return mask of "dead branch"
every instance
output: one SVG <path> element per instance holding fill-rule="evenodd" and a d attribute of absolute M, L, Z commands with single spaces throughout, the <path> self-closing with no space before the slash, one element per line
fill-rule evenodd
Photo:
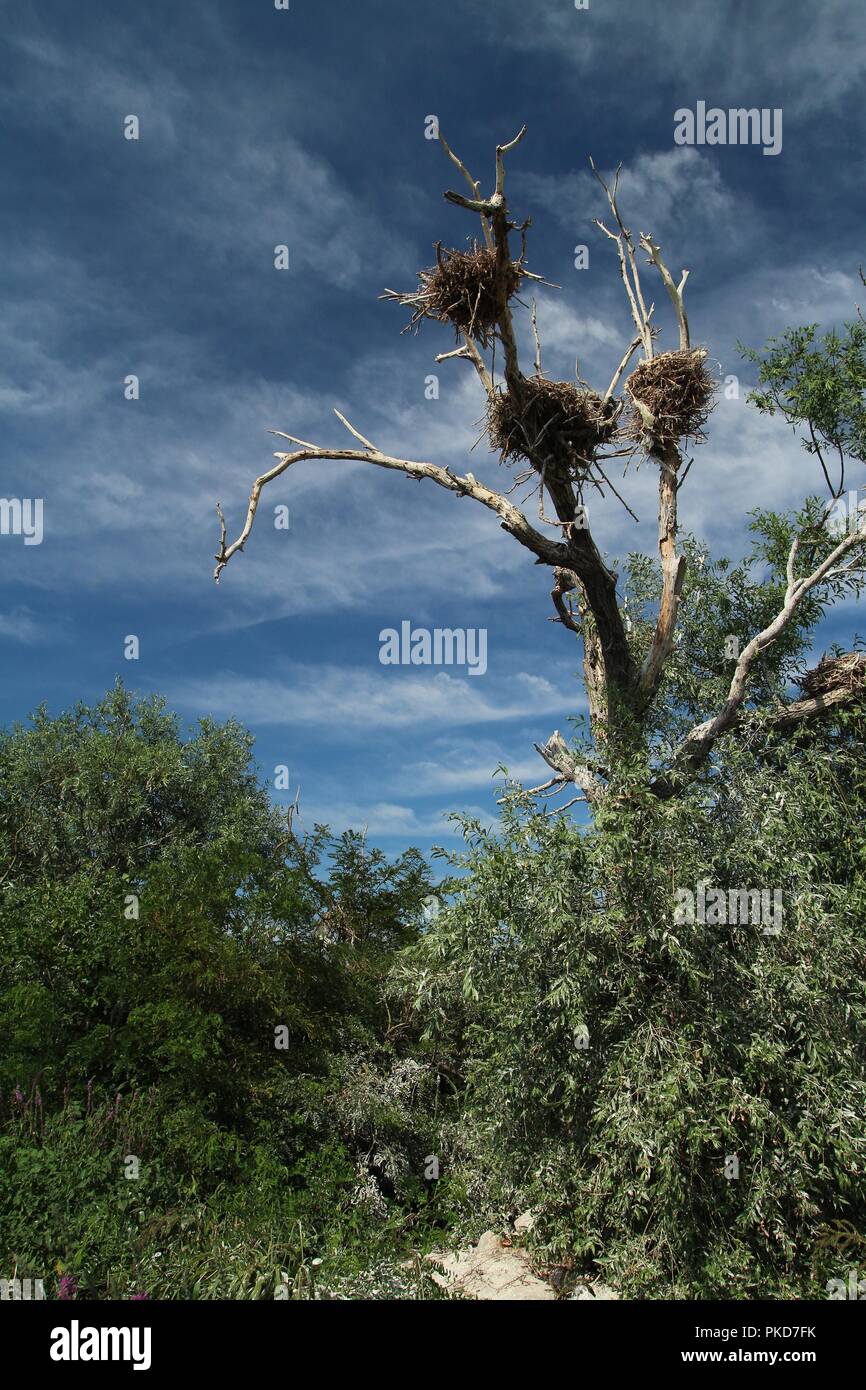
<path fill-rule="evenodd" d="M 542 376 L 541 347 L 537 322 L 537 305 L 534 298 L 532 302 L 531 319 L 531 323 L 535 347 L 535 372 L 538 377 Z"/>
<path fill-rule="evenodd" d="M 450 148 L 440 131 L 439 141 L 445 152 L 465 178 L 472 192 L 473 199 L 477 200 L 480 196 L 480 185 L 473 177 L 466 166 Z M 493 241 L 489 224 L 486 217 L 481 214 L 481 224 L 486 246 L 491 250 L 493 249 Z"/>
<path fill-rule="evenodd" d="M 579 584 L 577 576 L 567 569 L 558 568 L 554 571 L 555 583 L 550 594 L 559 617 L 555 621 L 559 621 L 577 635 L 581 635 L 581 628 L 575 620 L 572 612 L 565 601 L 565 595 L 577 589 Z"/>
<path fill-rule="evenodd" d="M 700 772 L 717 740 L 738 722 L 747 694 L 748 680 L 753 664 L 760 654 L 776 640 L 789 624 L 803 598 L 822 581 L 862 569 L 862 560 L 853 559 L 840 566 L 840 561 L 866 543 L 866 536 L 854 534 L 845 537 L 810 575 L 799 579 L 795 577 L 796 561 L 800 546 L 800 537 L 794 537 L 786 565 L 786 593 L 781 609 L 767 626 L 750 640 L 738 658 L 727 697 L 721 708 L 713 717 L 694 727 L 680 745 L 667 772 L 653 782 L 650 789 L 661 799 L 667 799 L 682 790 Z M 781 723 L 799 720 L 824 711 L 828 707 L 825 695 L 814 701 L 801 701 L 786 707 L 776 716 Z"/>
<path fill-rule="evenodd" d="M 470 478 L 452 473 L 449 469 L 431 463 L 404 459 L 384 454 L 355 429 L 339 412 L 335 412 L 352 435 L 365 445 L 363 449 L 331 449 L 308 444 L 294 452 L 274 454 L 277 464 L 255 480 L 250 495 L 245 523 L 236 540 L 228 545 L 222 512 L 218 505 L 221 533 L 214 574 L 216 582 L 234 554 L 243 550 L 252 529 L 263 488 L 280 476 L 292 465 L 306 460 L 359 461 L 402 473 L 419 481 L 425 478 L 458 495 L 471 497 L 499 516 L 502 527 L 536 555 L 539 562 L 555 567 L 567 562 L 569 551 L 565 544 L 550 539 L 534 529 L 520 510 L 500 494 Z"/>
<path fill-rule="evenodd" d="M 495 191 L 497 195 L 503 195 L 505 174 L 504 161 L 504 155 L 511 152 L 522 140 L 526 132 L 525 123 L 514 138 L 509 142 L 503 145 L 496 145 L 496 184 Z"/>
<path fill-rule="evenodd" d="M 804 697 L 772 711 L 763 721 L 766 727 L 777 729 L 787 729 L 834 709 L 849 708 L 862 700 L 866 681 L 866 653 L 849 653 L 835 662 L 826 663 L 832 666 L 847 661 L 849 678 L 814 692 L 810 691 L 810 677 L 814 683 L 819 684 L 822 671 L 822 663 L 802 681 L 804 690 L 809 691 Z"/>
<path fill-rule="evenodd" d="M 677 507 L 678 473 L 682 460 L 677 440 L 663 437 L 667 422 L 658 420 L 650 407 L 634 393 L 628 392 L 640 422 L 637 432 L 659 464 L 659 550 L 662 573 L 662 594 L 653 640 L 638 677 L 637 706 L 643 709 L 655 694 L 674 643 L 677 616 L 685 574 L 686 560 L 676 552 L 678 525 Z M 615 373 L 605 399 L 611 397 L 635 349 L 642 344 L 646 363 L 653 363 L 653 329 L 650 322 L 655 305 L 647 309 L 642 292 L 633 237 L 623 221 L 618 202 L 618 188 L 621 165 L 616 169 L 612 185 L 607 184 L 590 159 L 593 172 L 604 190 L 617 228 L 614 232 L 596 218 L 596 224 L 616 244 L 621 275 L 637 332 Z M 690 350 L 689 332 L 683 297 L 688 271 L 684 270 L 677 286 L 660 254 L 660 248 L 646 232 L 640 235 L 640 247 L 647 252 L 670 296 L 677 316 L 681 353 Z M 655 368 L 647 366 L 638 370 L 651 371 Z"/>
<path fill-rule="evenodd" d="M 509 221 L 504 189 L 505 185 L 505 171 L 504 156 L 516 147 L 525 133 L 525 125 L 511 142 L 496 147 L 495 166 L 495 189 L 489 199 L 474 197 L 470 199 L 450 190 L 443 195 L 447 201 L 482 215 L 482 219 L 489 221 L 496 257 L 497 273 L 495 291 L 497 302 L 497 332 L 504 351 L 506 381 L 510 389 L 518 389 L 521 378 L 517 348 L 509 302 L 510 297 L 509 278 L 513 264 L 509 247 L 509 235 L 512 225 Z"/>
<path fill-rule="evenodd" d="M 682 272 L 680 282 L 676 285 L 667 267 L 661 258 L 659 245 L 654 242 L 649 234 L 642 233 L 640 237 L 640 246 L 648 252 L 651 261 L 658 271 L 671 299 L 677 318 L 679 328 L 680 350 L 684 351 L 690 348 L 689 328 L 684 303 L 683 292 L 690 272 L 685 268 Z"/>
<path fill-rule="evenodd" d="M 671 446 L 659 461 L 659 551 L 662 570 L 662 594 L 655 628 L 650 647 L 641 669 L 639 680 L 639 703 L 645 707 L 657 690 L 668 658 L 673 648 L 676 623 L 686 570 L 686 558 L 675 551 L 678 525 L 677 510 L 678 481 L 677 472 L 681 462 L 679 451 Z"/>
<path fill-rule="evenodd" d="M 616 244 L 620 265 L 620 272 L 629 302 L 634 323 L 648 361 L 653 355 L 651 320 L 654 304 L 647 310 L 641 286 L 635 246 L 630 232 L 623 222 L 617 202 L 618 186 L 622 165 L 616 167 L 612 188 L 606 183 L 590 157 L 591 168 L 606 195 L 618 229 L 614 233 L 599 219 L 595 219 L 595 225 Z"/>
<path fill-rule="evenodd" d="M 572 783 L 579 788 L 591 803 L 597 802 L 603 795 L 606 789 L 604 783 L 588 766 L 575 761 L 560 733 L 556 729 L 545 744 L 535 744 L 536 750 L 556 775 L 552 781 L 552 785 L 561 787 Z"/>
<path fill-rule="evenodd" d="M 493 399 L 495 395 L 495 388 L 493 379 L 485 363 L 475 339 L 464 333 L 464 340 L 461 346 L 447 353 L 438 354 L 435 359 L 437 363 L 457 357 L 471 361 L 489 400 Z"/>
<path fill-rule="evenodd" d="M 640 334 L 633 339 L 622 358 L 611 380 L 603 399 L 606 402 L 611 399 L 624 371 L 637 348 L 641 346 L 642 339 Z"/>

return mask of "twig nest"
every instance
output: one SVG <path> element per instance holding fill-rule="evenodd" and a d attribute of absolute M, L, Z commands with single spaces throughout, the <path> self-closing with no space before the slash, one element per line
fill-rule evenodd
<path fill-rule="evenodd" d="M 467 333 L 487 347 L 498 315 L 496 251 L 474 244 L 471 250 L 443 249 L 437 246 L 437 265 L 418 272 L 419 286 L 418 290 L 394 296 L 403 304 L 414 309 L 409 327 L 414 327 L 425 317 L 452 324 L 457 333 Z M 519 263 L 512 260 L 505 269 L 505 296 L 510 299 L 519 287 L 523 273 Z"/>
<path fill-rule="evenodd" d="M 834 658 L 823 656 L 817 667 L 807 672 L 798 681 L 804 695 L 808 697 L 815 697 L 839 691 L 854 691 L 866 687 L 866 653 L 846 653 L 841 656 Z"/>
<path fill-rule="evenodd" d="M 510 459 L 529 459 L 541 453 L 567 459 L 576 472 L 584 472 L 590 468 L 598 448 L 610 439 L 615 432 L 615 422 L 601 397 L 591 390 L 569 382 L 551 381 L 537 375 L 523 382 L 519 402 L 510 391 L 498 391 L 487 410 L 487 428 L 491 444 L 500 454 L 503 461 Z"/>
<path fill-rule="evenodd" d="M 663 353 L 638 365 L 626 382 L 626 392 L 633 402 L 632 411 L 623 428 L 624 436 L 653 448 L 665 448 L 687 438 L 696 441 L 703 439 L 702 429 L 712 408 L 715 383 L 705 365 L 706 351 L 687 349 Z"/>

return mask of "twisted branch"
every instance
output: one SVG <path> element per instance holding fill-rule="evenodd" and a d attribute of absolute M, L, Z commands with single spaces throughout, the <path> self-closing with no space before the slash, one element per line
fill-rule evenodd
<path fill-rule="evenodd" d="M 364 448 L 331 449 L 310 444 L 278 431 L 270 431 L 304 447 L 290 453 L 276 453 L 277 464 L 255 480 L 250 495 L 245 523 L 236 540 L 228 546 L 225 523 L 219 502 L 217 506 L 221 532 L 220 545 L 216 554 L 215 581 L 219 582 L 221 574 L 234 554 L 243 550 L 253 526 L 263 488 L 296 463 L 308 460 L 359 461 L 402 473 L 417 480 L 427 479 L 460 496 L 469 496 L 499 516 L 501 526 L 534 554 L 540 563 L 555 566 L 565 563 L 568 557 L 568 548 L 560 542 L 554 541 L 534 529 L 520 510 L 505 497 L 468 476 L 461 476 L 433 463 L 403 459 L 382 453 L 350 424 L 339 412 L 334 412 L 353 436 L 364 444 Z"/>
<path fill-rule="evenodd" d="M 733 728 L 739 720 L 747 694 L 748 679 L 755 660 L 787 628 L 804 597 L 821 582 L 862 568 L 862 560 L 855 559 L 839 564 L 849 553 L 866 544 L 866 536 L 855 534 L 845 537 L 810 575 L 799 579 L 795 577 L 796 561 L 800 546 L 800 536 L 794 538 L 786 564 L 786 591 L 781 609 L 766 627 L 752 638 L 739 656 L 725 702 L 715 715 L 692 729 L 680 745 L 667 772 L 652 783 L 651 790 L 659 799 L 667 799 L 677 794 L 696 777 L 718 739 Z M 799 701 L 774 713 L 770 720 L 782 728 L 787 723 L 797 722 L 844 702 L 841 698 L 825 696 Z"/>

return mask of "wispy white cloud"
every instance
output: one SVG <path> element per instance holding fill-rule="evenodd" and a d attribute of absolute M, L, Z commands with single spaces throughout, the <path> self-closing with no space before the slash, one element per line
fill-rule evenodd
<path fill-rule="evenodd" d="M 756 286 L 756 300 L 767 315 L 774 313 L 780 325 L 820 322 L 827 328 L 841 320 L 853 318 L 856 304 L 862 292 L 862 284 L 855 274 L 833 267 L 807 264 L 787 267 L 784 275 L 771 269 L 763 276 L 760 286 Z"/>
<path fill-rule="evenodd" d="M 41 288 L 46 298 L 31 310 L 28 340 L 24 304 L 19 302 L 0 357 L 8 381 L 7 416 L 18 428 L 18 445 L 10 449 L 7 488 L 46 497 L 46 542 L 29 560 L 23 579 L 46 590 L 87 591 L 109 583 L 116 594 L 183 592 L 210 605 L 207 622 L 229 629 L 294 614 L 368 608 L 399 593 L 412 595 L 412 609 L 436 607 L 446 569 L 450 591 L 489 601 L 519 589 L 542 600 L 543 579 L 490 515 L 473 504 L 360 463 L 301 463 L 266 491 L 250 545 L 225 572 L 217 604 L 210 603 L 212 556 L 216 538 L 215 501 L 221 499 L 233 535 L 241 524 L 250 485 L 281 444 L 266 433 L 271 426 L 342 446 L 347 437 L 331 411 L 336 402 L 385 449 L 473 470 L 494 486 L 508 486 L 510 477 L 483 443 L 470 455 L 483 410 L 477 382 L 465 362 L 441 363 L 439 400 L 426 400 L 423 386 L 435 345 L 402 339 L 393 351 L 360 353 L 341 390 L 252 378 L 218 381 L 209 373 L 195 340 L 179 332 L 156 333 L 139 344 L 142 401 L 122 400 L 123 367 L 113 356 L 79 368 L 57 346 L 64 284 L 72 284 L 68 311 L 77 316 L 82 298 L 107 296 L 58 263 Z M 697 526 L 719 527 L 721 494 L 730 497 L 732 523 L 742 527 L 742 498 L 759 497 L 762 505 L 793 505 L 799 480 L 809 489 L 803 453 L 784 426 L 761 419 L 743 404 L 720 402 L 683 494 L 684 513 Z M 692 330 L 710 345 L 736 335 L 757 343 L 793 320 L 833 322 L 852 311 L 858 295 L 854 276 L 838 268 L 799 262 L 704 294 Z M 606 295 L 619 289 L 613 265 L 609 281 L 576 306 L 573 288 L 539 295 L 539 319 L 548 366 L 570 376 L 576 354 L 583 372 L 602 388 L 629 332 L 624 303 L 611 315 Z M 591 498 L 593 525 L 611 554 L 636 545 L 639 535 L 618 504 Z M 650 468 L 630 472 L 624 490 L 646 526 L 643 540 L 654 550 L 654 482 Z M 288 503 L 292 519 L 289 532 L 273 529 L 273 506 Z M 739 288 L 749 301 L 748 327 L 743 322 Z M 723 371 L 747 371 L 738 359 L 723 363 Z M 701 292 L 700 266 L 689 285 Z M 87 565 L 75 563 L 86 547 Z"/>
<path fill-rule="evenodd" d="M 369 835 L 379 837 L 395 837 L 410 843 L 425 842 L 445 843 L 460 838 L 460 831 L 449 819 L 455 808 L 451 806 L 429 812 L 420 812 L 409 805 L 381 800 L 329 800 L 320 804 L 313 802 L 308 803 L 301 797 L 301 817 L 295 822 L 300 829 L 311 828 L 316 823 L 327 824 L 335 834 L 347 829 L 366 830 Z M 488 828 L 492 828 L 496 820 L 490 808 L 468 805 L 460 808 L 462 814 L 479 821 Z"/>
<path fill-rule="evenodd" d="M 572 379 L 576 365 L 581 378 L 599 380 L 610 358 L 621 358 L 624 348 L 620 324 L 608 314 L 583 312 L 576 307 L 569 295 L 543 291 L 536 296 L 538 333 L 542 349 L 542 366 L 545 374 L 562 379 Z M 535 350 L 530 325 L 523 316 L 516 322 L 523 360 L 531 361 Z"/>
<path fill-rule="evenodd" d="M 657 240 L 674 244 L 667 249 L 672 256 L 713 256 L 730 246 L 735 233 L 738 243 L 753 238 L 760 222 L 752 200 L 725 183 L 718 161 L 697 147 L 675 146 L 638 153 L 624 164 L 619 179 L 618 202 L 622 216 L 636 237 L 645 230 Z M 520 176 L 518 188 L 537 206 L 574 234 L 575 242 L 588 245 L 591 259 L 610 255 L 612 276 L 616 276 L 616 259 L 601 233 L 590 224 L 595 216 L 611 225 L 607 198 L 589 167 L 554 175 L 526 172 Z M 614 170 L 601 170 L 607 184 L 612 184 Z"/>
<path fill-rule="evenodd" d="M 467 755 L 460 761 L 423 760 L 407 764 L 400 774 L 399 780 L 405 791 L 420 796 L 440 792 L 459 792 L 472 788 L 490 791 L 503 785 L 504 779 L 496 770 L 500 763 L 507 765 L 509 777 L 526 785 L 544 781 L 544 765 L 537 756 L 532 759 L 522 756 L 512 761 L 500 753 L 485 753 L 476 749 L 473 755 Z"/>
<path fill-rule="evenodd" d="M 678 82 L 685 91 L 725 104 L 735 91 L 741 106 L 747 93 L 761 106 L 784 93 L 786 107 L 793 112 L 813 112 L 841 105 L 859 85 L 866 70 L 866 53 L 859 10 L 847 0 L 762 0 L 762 4 L 739 8 L 735 13 L 715 0 L 693 0 L 673 13 L 645 3 L 592 4 L 582 11 L 561 0 L 541 0 L 529 7 L 521 0 L 501 0 L 493 10 L 485 0 L 466 0 L 498 42 L 530 54 L 544 53 L 549 63 L 561 63 L 569 79 L 584 86 L 588 75 L 606 71 L 617 78 L 617 101 L 645 111 L 657 101 L 658 86 Z"/>
<path fill-rule="evenodd" d="M 29 609 L 25 607 L 20 607 L 7 612 L 0 612 L 0 638 L 5 638 L 27 645 L 36 643 L 56 635 L 54 629 L 50 628 Z"/>
<path fill-rule="evenodd" d="M 454 338 L 437 324 L 401 338 L 402 314 L 374 300 L 382 285 L 410 286 L 436 235 L 463 237 L 474 227 L 437 198 L 451 174 L 440 150 L 422 140 L 416 90 L 403 106 L 367 101 L 379 78 L 327 40 L 314 6 L 273 31 L 297 44 L 289 66 L 261 37 L 268 20 L 234 4 L 199 6 L 187 25 L 119 15 L 62 29 L 36 5 L 22 15 L 0 108 L 21 139 L 21 224 L 33 233 L 9 238 L 0 265 L 0 406 L 4 411 L 4 492 L 45 497 L 45 544 L 0 548 L 5 601 L 0 638 L 34 649 L 69 632 L 83 635 L 63 680 L 102 680 L 116 639 L 88 617 L 95 605 L 122 624 L 126 604 L 148 625 L 142 679 L 191 714 L 235 715 L 256 730 L 264 763 L 299 755 L 304 816 L 406 841 L 448 837 L 442 806 L 456 802 L 492 816 L 498 763 L 530 785 L 547 775 L 531 745 L 583 709 L 576 642 L 548 624 L 550 577 L 477 505 L 361 463 L 302 463 L 266 489 L 251 543 L 212 587 L 217 498 L 237 535 L 253 478 L 272 464 L 271 426 L 339 447 L 348 439 L 331 410 L 336 405 L 385 450 L 462 469 L 506 490 L 514 480 L 482 440 L 484 398 L 466 361 L 433 362 Z M 831 182 L 863 124 L 854 94 L 866 66 L 856 5 L 767 0 L 732 17 L 716 0 L 697 0 L 673 20 L 660 6 L 620 0 L 578 11 L 566 0 L 465 0 L 431 32 L 405 21 L 408 59 L 449 51 L 442 112 L 453 79 L 469 103 L 446 132 L 484 178 L 494 140 L 511 131 L 516 84 L 490 82 L 490 61 L 529 83 L 529 136 L 508 166 L 515 217 L 531 212 L 530 266 L 564 288 L 535 287 L 546 372 L 604 388 L 632 332 L 613 247 L 590 223 L 606 203 L 584 160 L 623 161 L 622 210 L 633 229 L 653 231 L 674 269 L 688 264 L 692 331 L 726 372 L 750 373 L 732 352 L 738 337 L 756 346 L 794 321 L 832 322 L 851 313 L 858 295 L 856 187 L 836 211 Z M 820 480 L 784 422 L 763 419 L 743 401 L 720 400 L 680 498 L 683 523 L 734 556 L 748 545 L 744 512 L 753 507 L 794 507 Z M 491 639 L 488 676 L 379 667 L 375 632 L 406 616 L 418 625 L 486 625 Z M 785 105 L 784 156 L 674 147 L 673 110 L 701 98 L 720 105 Z M 656 554 L 657 475 L 648 460 L 621 477 L 621 460 L 609 472 L 641 519 L 637 525 L 614 499 L 589 494 L 593 532 L 610 563 L 633 548 Z M 398 10 L 395 3 L 364 23 L 371 50 Z M 671 309 L 655 281 L 656 317 L 670 346 Z M 533 361 L 528 314 L 517 318 L 524 364 Z M 124 402 L 121 382 L 132 371 L 141 379 L 141 401 Z M 141 116 L 142 140 L 122 141 L 125 114 Z M 272 270 L 273 246 L 288 243 L 292 270 Z M 590 245 L 590 270 L 571 268 L 576 243 Z M 290 531 L 274 529 L 276 503 L 291 508 Z M 537 496 L 514 492 L 537 526 Z M 839 605 L 834 623 L 856 622 L 853 605 Z M 435 372 L 439 399 L 424 390 Z"/>
<path fill-rule="evenodd" d="M 183 679 L 170 684 L 166 693 L 176 706 L 203 710 L 219 718 L 233 716 L 262 725 L 328 728 L 337 732 L 494 723 L 569 710 L 575 703 L 574 691 L 559 690 L 545 678 L 521 672 L 494 682 L 485 679 L 456 676 L 444 671 L 419 672 L 408 668 L 384 667 L 370 670 L 332 665 L 292 665 L 279 677 L 258 677 L 226 672 L 204 679 Z"/>

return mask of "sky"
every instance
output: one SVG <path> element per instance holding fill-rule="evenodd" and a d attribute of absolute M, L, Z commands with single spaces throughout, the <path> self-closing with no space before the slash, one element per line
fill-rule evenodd
<path fill-rule="evenodd" d="M 433 360 L 455 344 L 445 325 L 401 335 L 407 314 L 379 297 L 385 287 L 409 289 L 437 243 L 465 247 L 478 221 L 441 198 L 460 178 L 428 131 L 430 116 L 488 191 L 496 144 L 528 130 L 508 161 L 508 200 L 516 218 L 530 217 L 528 267 L 559 287 L 536 293 L 544 372 L 605 388 L 632 332 L 613 247 L 591 223 L 606 211 L 588 157 L 605 173 L 622 161 L 621 208 L 631 227 L 652 232 L 673 269 L 689 268 L 687 303 L 694 342 L 706 345 L 714 372 L 740 379 L 740 399 L 720 399 L 680 499 L 682 524 L 731 557 L 745 553 L 751 508 L 791 508 L 820 486 L 816 466 L 784 423 L 758 415 L 745 399 L 755 371 L 737 353 L 799 323 L 837 324 L 855 315 L 863 250 L 866 24 L 857 0 L 589 0 L 483 0 L 294 0 L 279 10 L 272 0 L 12 0 L 0 4 L 3 38 L 0 60 L 0 498 L 43 499 L 42 544 L 0 534 L 0 723 L 22 720 L 42 701 L 54 712 L 105 693 L 118 676 L 141 693 L 160 692 L 188 726 L 202 716 L 235 717 L 253 731 L 263 779 L 289 768 L 285 803 L 301 785 L 301 827 L 362 828 L 387 851 L 452 843 L 451 811 L 492 818 L 500 763 L 529 785 L 548 775 L 532 746 L 585 710 L 575 638 L 551 620 L 550 576 L 474 502 L 359 462 L 302 462 L 266 489 L 250 542 L 213 584 L 220 500 L 232 540 L 242 525 L 252 480 L 272 465 L 278 429 L 331 448 L 351 444 L 333 408 L 384 451 L 444 465 L 500 488 L 513 480 L 479 437 L 484 406 L 469 363 Z M 415 628 L 486 630 L 487 668 L 383 666 L 379 633 L 407 621 Z M 781 110 L 782 147 L 676 144 L 675 112 L 698 105 Z M 638 522 L 612 501 L 592 506 L 592 531 L 612 564 L 631 549 L 656 550 L 655 481 L 647 464 L 620 483 Z M 851 605 L 828 622 L 820 638 L 850 643 L 860 617 Z M 660 347 L 676 346 L 673 322 L 659 291 Z M 530 370 L 531 339 L 525 312 L 518 327 Z M 288 270 L 275 267 L 276 246 L 288 247 Z M 288 507 L 288 528 L 274 526 L 278 506 Z"/>

